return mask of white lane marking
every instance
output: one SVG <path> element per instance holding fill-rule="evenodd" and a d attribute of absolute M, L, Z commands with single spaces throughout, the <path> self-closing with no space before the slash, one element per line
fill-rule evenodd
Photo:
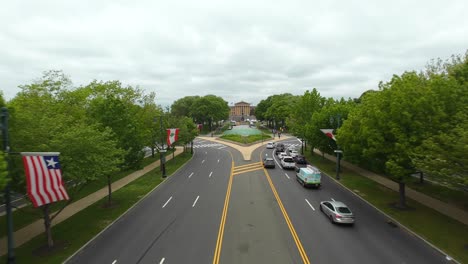
<path fill-rule="evenodd" d="M 113 264 L 117 263 L 117 260 L 115 260 L 111 263 Z"/>
<path fill-rule="evenodd" d="M 171 196 L 162 207 L 163 208 L 171 201 L 172 197 L 173 196 Z"/>
<path fill-rule="evenodd" d="M 195 206 L 199 198 L 199 197 L 198 195 L 194 202 L 192 206 L 193 208 Z"/>
<path fill-rule="evenodd" d="M 207 152 L 204 153 L 207 154 Z"/>
<path fill-rule="evenodd" d="M 218 158 L 217 162 L 219 163 L 220 160 Z"/>
<path fill-rule="evenodd" d="M 209 177 L 211 177 L 213 172 L 210 172 Z"/>
<path fill-rule="evenodd" d="M 194 173 L 193 172 L 187 177 L 190 178 L 192 177 Z"/>
<path fill-rule="evenodd" d="M 206 161 L 204 160 L 201 162 L 204 163 Z"/>
<path fill-rule="evenodd" d="M 314 211 L 315 211 L 315 209 L 306 198 L 305 200 Z"/>
<path fill-rule="evenodd" d="M 298 137 L 297 139 L 301 144 L 302 142 Z"/>
<path fill-rule="evenodd" d="M 165 260 L 165 258 L 162 258 L 160 262 L 159 263 L 159 264 L 163 264 Z"/>
<path fill-rule="evenodd" d="M 225 146 L 221 146 L 223 147 L 219 147 L 218 149 L 222 149 L 227 147 Z"/>
<path fill-rule="evenodd" d="M 332 201 L 336 201 L 332 198 L 331 199 Z"/>
<path fill-rule="evenodd" d="M 286 173 L 285 174 L 288 179 L 290 179 L 289 175 Z"/>

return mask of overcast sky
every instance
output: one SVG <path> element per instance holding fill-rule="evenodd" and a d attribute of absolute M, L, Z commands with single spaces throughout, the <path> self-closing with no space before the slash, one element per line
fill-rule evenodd
<path fill-rule="evenodd" d="M 273 94 L 288 93 L 299 95 L 316 87 L 322 96 L 338 98 L 359 97 L 364 91 L 377 88 L 379 81 L 388 81 L 393 74 L 400 74 L 406 70 L 422 70 L 431 59 L 447 59 L 453 54 L 464 54 L 468 48 L 468 5 L 466 0 L 432 1 L 292 1 L 257 1 L 253 0 L 243 1 L 157 1 L 153 0 L 123 1 L 18 0 L 2 2 L 0 10 L 0 88 L 8 101 L 19 91 L 18 85 L 31 83 L 47 70 L 63 70 L 72 80 L 75 86 L 85 85 L 94 80 L 119 80 L 125 85 L 138 86 L 146 91 L 156 92 L 156 103 L 166 107 L 183 96 L 213 94 L 224 98 L 229 104 L 244 101 L 255 104 Z"/>

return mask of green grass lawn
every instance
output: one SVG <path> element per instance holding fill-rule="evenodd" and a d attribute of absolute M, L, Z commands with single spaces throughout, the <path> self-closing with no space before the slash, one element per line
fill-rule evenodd
<path fill-rule="evenodd" d="M 245 136 L 234 134 L 227 134 L 229 135 L 224 135 L 220 137 L 220 138 L 244 144 L 248 144 L 263 140 L 266 141 L 271 139 L 271 136 L 266 134 L 258 135 L 253 135 Z"/>
<path fill-rule="evenodd" d="M 399 200 L 399 193 L 382 186 L 377 183 L 350 170 L 342 167 L 341 178 L 341 183 L 368 201 L 372 204 L 404 225 L 448 254 L 462 263 L 468 263 L 468 250 L 465 249 L 468 243 L 468 226 L 465 225 L 430 208 L 414 201 L 409 198 L 407 201 L 412 210 L 399 210 L 389 205 Z M 308 161 L 319 168 L 324 172 L 334 178 L 336 171 L 336 164 L 315 154 L 312 156 L 309 152 L 305 154 Z"/>
<path fill-rule="evenodd" d="M 117 206 L 110 208 L 103 208 L 103 204 L 107 201 L 106 197 L 52 228 L 53 239 L 57 243 L 62 243 L 66 247 L 41 255 L 35 254 L 39 248 L 47 244 L 45 234 L 40 235 L 23 245 L 17 248 L 15 252 L 16 258 L 16 263 L 61 263 L 106 227 L 154 188 L 162 182 L 161 174 L 158 167 L 152 171 L 148 173 L 112 194 L 113 201 Z M 167 175 L 171 175 L 193 156 L 189 153 L 183 153 L 175 157 L 174 162 L 168 162 L 166 166 Z M 2 256 L 0 259 L 0 263 L 6 263 L 6 256 Z"/>
<path fill-rule="evenodd" d="M 43 216 L 41 208 L 34 208 L 31 204 L 16 210 L 13 213 L 13 217 L 14 231 L 18 230 L 27 225 L 30 224 L 39 219 Z M 107 178 L 101 178 L 89 183 L 85 186 L 78 192 L 74 193 L 76 189 L 80 188 L 79 186 L 75 188 L 68 188 L 68 192 L 73 201 L 76 201 L 107 186 Z M 128 170 L 122 171 L 117 173 L 111 177 L 113 183 L 114 182 L 136 171 L 136 169 L 132 170 Z M 156 154 L 154 158 L 150 157 L 144 159 L 142 163 L 142 167 L 144 167 L 158 160 L 159 160 L 159 154 Z M 63 201 L 52 204 L 51 211 L 53 212 L 58 210 L 65 205 L 67 201 Z M 0 216 L 0 226 L 6 226 L 6 216 Z M 6 236 L 6 228 L 0 228 L 0 237 Z M 171 155 L 172 149 L 166 154 Z"/>

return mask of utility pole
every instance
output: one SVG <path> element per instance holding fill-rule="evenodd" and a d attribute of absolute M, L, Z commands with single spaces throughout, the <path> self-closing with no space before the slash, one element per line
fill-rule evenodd
<path fill-rule="evenodd" d="M 7 264 L 14 264 L 15 262 L 14 248 L 13 231 L 12 204 L 11 206 L 11 187 L 10 182 L 8 182 L 5 188 L 6 215 L 7 219 L 7 240 L 8 247 Z M 1 107 L 1 123 L 0 128 L 2 133 L 3 145 L 3 149 L 6 155 L 5 156 L 7 163 L 7 177 L 9 181 L 10 163 L 9 152 L 10 150 L 8 132 L 8 120 L 9 116 L 8 111 L 6 107 Z"/>

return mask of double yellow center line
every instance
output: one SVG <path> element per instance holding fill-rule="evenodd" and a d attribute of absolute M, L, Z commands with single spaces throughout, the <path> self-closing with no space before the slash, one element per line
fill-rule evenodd
<path fill-rule="evenodd" d="M 220 258 L 225 225 L 229 203 L 232 185 L 233 176 L 239 174 L 247 172 L 256 170 L 263 169 L 273 193 L 276 199 L 289 229 L 297 247 L 302 259 L 304 264 L 311 264 L 290 219 L 274 186 L 267 170 L 263 168 L 261 162 L 249 164 L 241 166 L 234 168 L 234 159 L 232 159 L 231 171 L 223 210 L 218 235 L 214 256 L 213 260 L 213 264 L 219 264 Z"/>

